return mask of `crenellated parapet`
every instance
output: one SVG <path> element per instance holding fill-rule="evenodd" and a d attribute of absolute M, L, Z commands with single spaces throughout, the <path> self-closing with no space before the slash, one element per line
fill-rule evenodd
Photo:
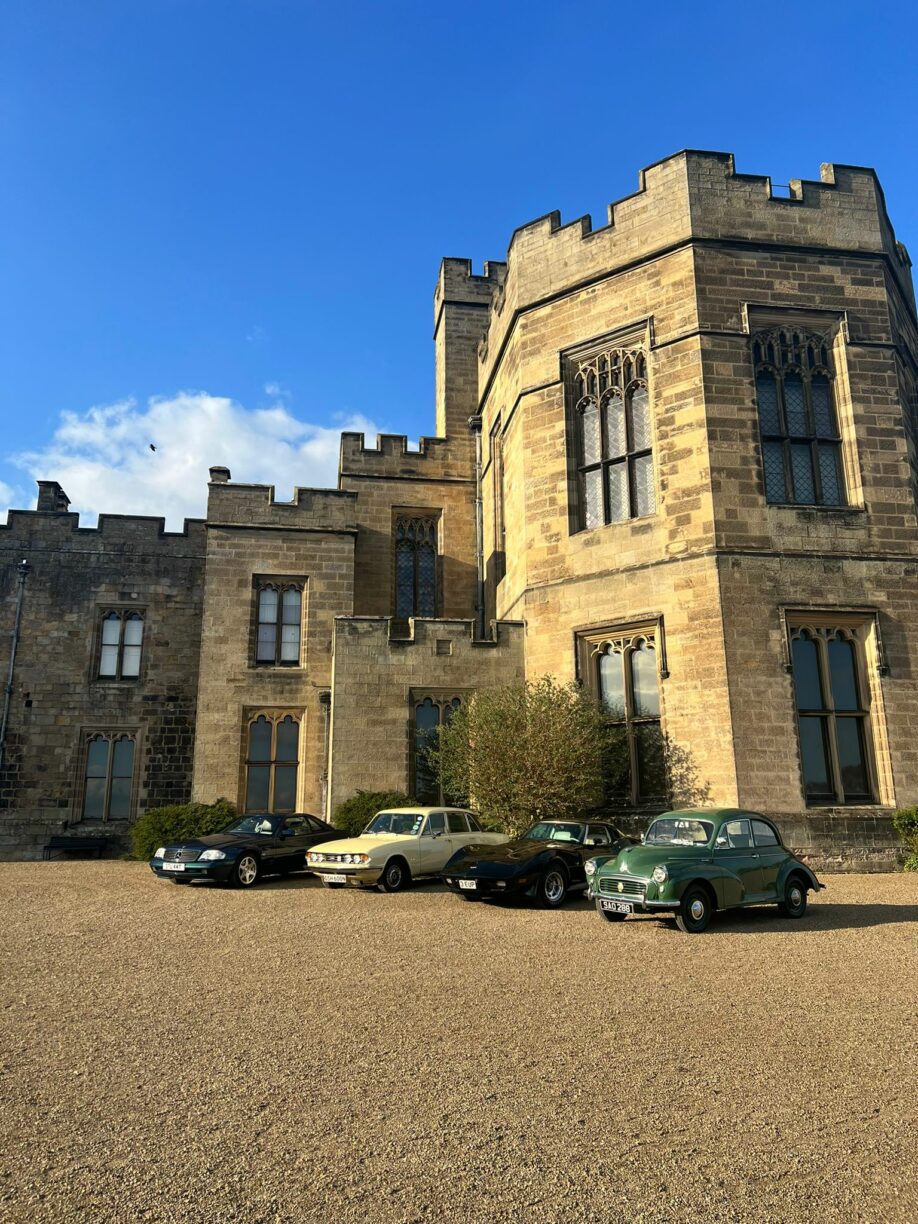
<path fill-rule="evenodd" d="M 294 488 L 292 500 L 277 500 L 274 485 L 230 483 L 225 469 L 213 469 L 209 488 L 207 526 L 258 527 L 330 533 L 356 533 L 356 494 L 338 490 L 303 488 Z"/>
<path fill-rule="evenodd" d="M 416 449 L 411 449 L 407 435 L 377 434 L 375 446 L 367 446 L 364 433 L 344 432 L 341 436 L 339 467 L 339 480 L 351 477 L 384 479 L 402 477 L 412 479 L 443 480 L 471 480 L 472 474 L 465 445 L 457 446 L 455 438 L 435 437 L 421 437 Z"/>
<path fill-rule="evenodd" d="M 162 517 L 109 514 L 100 514 L 95 526 L 81 526 L 79 513 L 66 511 L 52 513 L 12 509 L 8 512 L 6 524 L 0 523 L 0 550 L 85 551 L 124 553 L 136 551 L 161 553 L 165 556 L 197 552 L 203 554 L 205 529 L 204 520 L 186 519 L 180 531 L 167 531 Z"/>

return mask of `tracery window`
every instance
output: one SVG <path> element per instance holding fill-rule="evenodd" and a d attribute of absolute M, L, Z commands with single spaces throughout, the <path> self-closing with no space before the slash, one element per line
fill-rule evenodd
<path fill-rule="evenodd" d="M 661 728 L 656 629 L 643 629 L 611 635 L 593 643 L 591 662 L 594 673 L 592 682 L 610 722 L 621 731 L 614 743 L 606 771 L 606 789 L 608 798 L 635 805 L 652 803 L 664 800 L 666 793 L 665 758 Z"/>
<path fill-rule="evenodd" d="M 299 717 L 295 714 L 262 712 L 252 718 L 247 725 L 245 812 L 288 813 L 296 810 L 300 725 Z"/>
<path fill-rule="evenodd" d="M 800 329 L 786 327 L 756 333 L 752 339 L 757 404 L 761 437 L 766 498 L 769 503 L 838 506 L 846 503 L 839 434 L 834 399 L 829 338 Z"/>
<path fill-rule="evenodd" d="M 585 529 L 653 514 L 657 508 L 653 464 L 653 433 L 645 359 L 643 348 L 607 348 L 586 358 L 571 359 L 568 382 L 573 403 L 579 491 L 579 526 Z"/>
<path fill-rule="evenodd" d="M 441 726 L 448 723 L 454 712 L 460 708 L 462 699 L 458 696 L 438 696 L 428 695 L 414 701 L 413 744 L 413 794 L 419 804 L 427 806 L 442 803 L 450 803 L 450 797 L 444 794 L 435 771 L 427 758 L 427 749 L 435 743 Z"/>
<path fill-rule="evenodd" d="M 257 614 L 256 665 L 298 666 L 300 659 L 302 606 L 302 588 L 299 584 L 267 582 L 259 585 L 257 596 Z"/>
<path fill-rule="evenodd" d="M 133 680 L 139 678 L 142 649 L 144 622 L 141 612 L 112 610 L 103 615 L 101 623 L 98 677 L 102 679 Z"/>
<path fill-rule="evenodd" d="M 790 627 L 792 665 L 805 796 L 809 804 L 873 802 L 871 773 L 868 702 L 863 643 L 857 627 L 828 622 L 824 624 L 801 623 Z"/>
<path fill-rule="evenodd" d="M 437 519 L 433 516 L 399 516 L 395 523 L 395 617 L 404 620 L 410 617 L 434 617 L 437 613 Z"/>
<path fill-rule="evenodd" d="M 130 734 L 96 733 L 87 740 L 82 819 L 87 820 L 128 820 L 132 812 L 133 781 L 135 746 L 134 736 Z"/>

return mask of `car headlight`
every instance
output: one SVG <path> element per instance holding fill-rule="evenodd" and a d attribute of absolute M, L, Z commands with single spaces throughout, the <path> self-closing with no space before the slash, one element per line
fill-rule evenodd
<path fill-rule="evenodd" d="M 308 853 L 308 861 L 316 863 L 324 861 L 324 855 L 320 853 Z"/>
<path fill-rule="evenodd" d="M 669 875 L 667 868 L 663 865 L 656 866 L 652 873 L 652 880 L 658 884 L 663 884 L 668 879 Z"/>
<path fill-rule="evenodd" d="M 161 847 L 157 849 L 152 857 L 157 858 L 164 858 L 166 852 L 165 847 Z"/>
<path fill-rule="evenodd" d="M 353 862 L 357 861 L 357 856 L 349 854 L 343 855 L 343 861 L 349 864 Z"/>
<path fill-rule="evenodd" d="M 587 876 L 591 876 L 595 873 L 597 868 L 594 860 L 590 859 L 585 864 L 585 872 Z"/>
<path fill-rule="evenodd" d="M 226 858 L 226 853 L 218 849 L 207 849 L 199 857 L 199 861 L 211 861 L 222 860 Z"/>

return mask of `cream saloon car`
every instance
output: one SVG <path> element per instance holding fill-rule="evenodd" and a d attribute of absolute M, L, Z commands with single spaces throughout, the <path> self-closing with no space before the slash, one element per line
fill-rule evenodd
<path fill-rule="evenodd" d="M 325 843 L 318 851 L 307 855 L 307 867 L 320 877 L 326 887 L 378 887 L 387 892 L 396 892 L 408 886 L 413 878 L 438 875 L 455 852 L 469 845 L 499 844 L 508 841 L 507 835 L 482 831 L 475 816 L 462 809 L 438 807 L 420 807 L 381 811 L 375 815 L 360 837 Z"/>

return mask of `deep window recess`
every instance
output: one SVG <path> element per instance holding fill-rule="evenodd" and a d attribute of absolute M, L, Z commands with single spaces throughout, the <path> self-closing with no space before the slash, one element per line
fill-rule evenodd
<path fill-rule="evenodd" d="M 829 338 L 800 329 L 784 328 L 756 333 L 752 339 L 757 404 L 762 447 L 766 498 L 769 503 L 836 506 L 846 505 L 840 438 L 835 407 Z"/>
<path fill-rule="evenodd" d="M 245 812 L 292 813 L 296 808 L 300 724 L 296 715 L 260 713 L 249 722 L 247 730 L 246 781 Z"/>
<path fill-rule="evenodd" d="M 428 696 L 415 701 L 413 727 L 413 794 L 419 804 L 427 806 L 449 802 L 450 798 L 444 795 L 435 772 L 427 758 L 427 749 L 435 743 L 441 725 L 448 722 L 452 715 L 462 704 L 459 696 Z"/>
<path fill-rule="evenodd" d="M 591 682 L 611 723 L 620 729 L 617 746 L 611 753 L 606 775 L 607 798 L 634 805 L 652 803 L 664 800 L 666 792 L 665 758 L 661 728 L 656 631 L 649 628 L 637 631 L 610 636 L 595 644 L 591 660 L 594 671 Z"/>
<path fill-rule="evenodd" d="M 807 802 L 811 804 L 868 803 L 874 800 L 871 776 L 869 721 L 866 691 L 863 646 L 855 631 L 847 627 L 807 624 L 791 628 L 791 651 L 804 787 Z"/>
<path fill-rule="evenodd" d="M 109 611 L 102 616 L 101 626 L 98 675 L 100 679 L 133 680 L 139 678 L 144 626 L 143 616 L 140 612 Z"/>
<path fill-rule="evenodd" d="M 135 740 L 132 735 L 103 734 L 91 735 L 87 743 L 83 813 L 83 820 L 126 820 L 132 815 L 132 805 Z"/>
<path fill-rule="evenodd" d="M 298 666 L 300 659 L 302 605 L 302 588 L 295 584 L 266 583 L 259 586 L 257 596 L 257 618 L 256 665 Z"/>
<path fill-rule="evenodd" d="M 395 523 L 395 584 L 396 588 L 395 617 L 404 620 L 410 617 L 434 617 L 437 613 L 437 519 L 431 516 L 399 516 Z"/>
<path fill-rule="evenodd" d="M 653 432 L 644 351 L 640 348 L 609 348 L 586 358 L 572 360 L 568 379 L 575 425 L 579 495 L 579 528 L 590 528 L 653 514 L 656 508 L 652 445 Z"/>

